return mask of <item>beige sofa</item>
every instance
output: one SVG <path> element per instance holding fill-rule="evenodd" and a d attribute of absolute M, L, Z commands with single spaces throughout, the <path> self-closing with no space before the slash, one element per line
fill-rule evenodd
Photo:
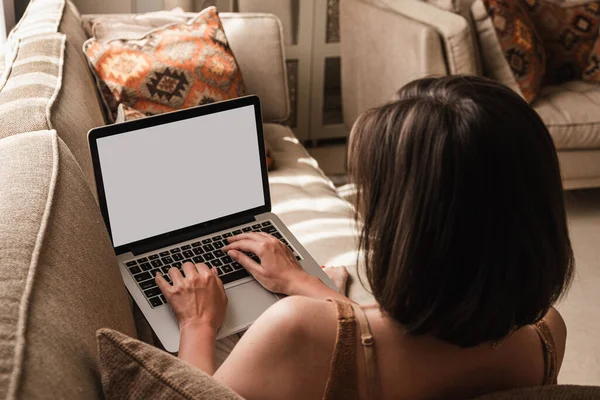
<path fill-rule="evenodd" d="M 497 53 L 493 40 L 480 40 L 477 34 L 477 25 L 482 23 L 482 17 L 473 19 L 471 11 L 473 0 L 345 0 L 340 3 L 342 71 L 342 89 L 345 122 L 350 127 L 361 112 L 390 99 L 395 91 L 409 81 L 429 75 L 467 74 L 491 76 L 491 72 L 496 70 L 504 60 L 481 56 L 483 51 L 488 55 Z M 600 187 L 600 86 L 580 81 L 573 81 L 561 85 L 545 87 L 532 105 L 545 122 L 554 139 L 561 165 L 564 187 L 570 189 Z M 475 4 L 475 16 L 479 10 Z"/>
<path fill-rule="evenodd" d="M 34 0 L 9 38 L 0 76 L 0 267 L 0 399 L 94 399 L 103 397 L 95 335 L 98 328 L 112 328 L 133 337 L 147 337 L 148 327 L 133 309 L 116 267 L 115 257 L 95 199 L 86 136 L 88 129 L 105 123 L 96 89 L 81 49 L 86 36 L 81 17 L 73 5 L 62 0 Z M 354 278 L 350 286 L 350 297 L 362 303 L 371 301 L 371 297 L 356 281 L 356 248 L 352 206 L 338 195 L 334 187 L 287 127 L 280 124 L 289 112 L 280 26 L 274 16 L 262 14 L 222 14 L 225 30 L 242 69 L 249 91 L 259 95 L 263 104 L 266 139 L 277 160 L 277 168 L 269 176 L 274 210 L 321 264 L 346 264 Z M 195 370 L 198 380 L 197 399 L 219 399 L 224 392 L 211 378 Z M 578 393 L 592 395 L 588 388 Z M 174 374 L 183 366 L 173 366 Z"/>
<path fill-rule="evenodd" d="M 105 124 L 95 84 L 82 51 L 82 44 L 87 38 L 80 15 L 74 6 L 61 0 L 34 0 L 20 23 L 10 35 L 0 78 L 0 277 L 0 398 L 39 398 L 90 399 L 102 397 L 97 362 L 95 331 L 102 327 L 111 327 L 134 337 L 147 331 L 147 326 L 134 319 L 132 308 L 115 263 L 115 257 L 96 202 L 87 139 L 88 129 Z M 274 16 L 266 14 L 223 14 L 222 18 L 231 46 L 242 69 L 249 92 L 260 96 L 265 120 L 265 136 L 276 160 L 276 169 L 269 175 L 273 209 L 321 264 L 356 264 L 352 206 L 337 195 L 335 188 L 287 127 L 278 123 L 287 119 L 289 106 L 280 23 Z M 371 296 L 358 284 L 352 284 L 350 293 L 357 301 L 368 302 Z"/>

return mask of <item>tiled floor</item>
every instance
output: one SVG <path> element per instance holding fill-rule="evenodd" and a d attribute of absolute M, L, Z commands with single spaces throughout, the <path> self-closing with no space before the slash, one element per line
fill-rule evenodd
<path fill-rule="evenodd" d="M 566 192 L 566 198 L 572 244 L 575 253 L 576 267 L 576 276 L 569 293 L 557 306 L 564 318 L 568 328 L 567 348 L 559 378 L 559 383 L 596 385 L 600 385 L 600 189 L 595 190 L 583 190 Z M 308 149 L 327 175 L 333 176 L 335 185 L 343 184 L 346 171 L 346 145 L 331 145 Z"/>

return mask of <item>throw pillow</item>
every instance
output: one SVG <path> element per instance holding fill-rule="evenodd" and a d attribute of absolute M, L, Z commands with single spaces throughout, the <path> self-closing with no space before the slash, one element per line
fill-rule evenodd
<path fill-rule="evenodd" d="M 86 14 L 81 16 L 81 24 L 88 38 L 89 37 L 95 37 L 102 41 L 102 38 L 98 37 L 94 28 L 96 23 L 110 24 L 121 23 L 133 26 L 138 26 L 151 27 L 147 31 L 154 28 L 158 28 L 168 24 L 188 22 L 189 18 L 181 8 L 177 7 L 169 11 L 166 10 L 146 13 L 126 14 Z"/>
<path fill-rule="evenodd" d="M 110 329 L 100 329 L 97 333 L 99 364 L 104 396 L 108 400 L 146 399 L 203 400 L 243 400 L 240 396 L 200 370 L 173 356 L 152 346 Z"/>
<path fill-rule="evenodd" d="M 118 123 L 134 120 L 146 117 L 147 115 L 138 110 L 127 106 L 123 104 L 119 104 L 116 118 L 115 122 Z M 275 160 L 269 147 L 265 145 L 267 167 L 268 171 L 272 171 L 275 166 Z"/>
<path fill-rule="evenodd" d="M 121 123 L 123 122 L 145 118 L 147 115 L 138 110 L 127 106 L 123 104 L 119 104 L 116 118 L 115 123 Z"/>
<path fill-rule="evenodd" d="M 424 1 L 433 5 L 441 9 L 442 9 L 453 12 L 458 12 L 460 8 L 459 5 L 459 0 L 424 0 Z"/>
<path fill-rule="evenodd" d="M 594 82 L 600 82 L 600 36 L 596 41 L 593 47 L 589 57 L 589 62 L 587 67 L 583 74 L 583 79 L 587 81 Z"/>
<path fill-rule="evenodd" d="M 539 92 L 545 72 L 546 57 L 542 41 L 537 32 L 527 12 L 517 0 L 483 0 L 483 8 L 480 3 L 474 4 L 472 9 L 477 25 L 484 63 L 488 76 L 498 80 L 517 91 L 530 103 L 534 100 Z M 499 47 L 504 60 L 500 60 L 497 53 L 491 51 Z M 496 35 L 489 35 L 490 28 L 494 31 Z M 510 68 L 511 74 L 506 73 L 506 67 Z"/>
<path fill-rule="evenodd" d="M 576 79 L 581 79 L 590 62 L 590 55 L 598 36 L 598 31 L 600 24 L 600 2 L 590 2 L 586 4 L 576 5 L 561 4 L 551 0 L 521 0 L 529 12 L 536 28 L 544 44 L 547 59 L 546 64 L 546 73 L 544 83 L 551 84 L 557 84 Z"/>
<path fill-rule="evenodd" d="M 90 62 L 111 121 L 115 120 L 119 102 L 132 107 L 146 114 L 156 114 L 237 97 L 246 94 L 242 74 L 228 43 L 215 7 L 208 7 L 190 22 L 173 24 L 154 30 L 137 39 L 114 40 L 103 43 L 94 38 L 90 39 L 84 43 L 84 51 Z"/>

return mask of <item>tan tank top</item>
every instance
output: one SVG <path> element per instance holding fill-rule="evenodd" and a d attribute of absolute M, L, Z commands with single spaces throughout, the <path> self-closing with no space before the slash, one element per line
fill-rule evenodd
<path fill-rule="evenodd" d="M 360 340 L 364 352 L 365 368 L 367 375 L 367 391 L 369 399 L 377 399 L 380 388 L 377 375 L 374 341 L 364 310 L 354 303 L 340 301 L 333 299 L 326 299 L 335 305 L 338 320 L 336 340 L 325 390 L 323 400 L 359 400 L 356 351 L 357 332 L 356 323 L 358 319 Z M 543 352 L 545 371 L 543 384 L 557 384 L 557 356 L 554 341 L 551 333 L 545 321 L 541 320 L 533 326 L 540 337 L 543 345 Z"/>

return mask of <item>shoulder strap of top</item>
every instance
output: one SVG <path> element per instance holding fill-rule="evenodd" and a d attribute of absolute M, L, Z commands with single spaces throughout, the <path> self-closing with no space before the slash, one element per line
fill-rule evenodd
<path fill-rule="evenodd" d="M 374 341 L 368 320 L 364 311 L 359 305 L 352 303 L 352 308 L 354 309 L 354 313 L 359 323 L 361 344 L 363 348 L 365 361 L 365 366 L 367 377 L 367 391 L 369 400 L 379 398 L 377 395 L 379 386 L 377 375 L 377 371 L 376 356 L 374 346 Z"/>
<path fill-rule="evenodd" d="M 326 400 L 345 399 L 352 400 L 358 400 L 358 394 L 356 368 L 356 329 L 353 309 L 350 303 L 329 298 L 326 300 L 331 302 L 335 305 L 337 316 L 337 330 L 336 339 L 323 399 Z"/>
<path fill-rule="evenodd" d="M 540 337 L 543 345 L 543 352 L 545 369 L 544 380 L 543 384 L 557 384 L 557 357 L 555 344 L 550 330 L 543 319 L 532 325 Z"/>

